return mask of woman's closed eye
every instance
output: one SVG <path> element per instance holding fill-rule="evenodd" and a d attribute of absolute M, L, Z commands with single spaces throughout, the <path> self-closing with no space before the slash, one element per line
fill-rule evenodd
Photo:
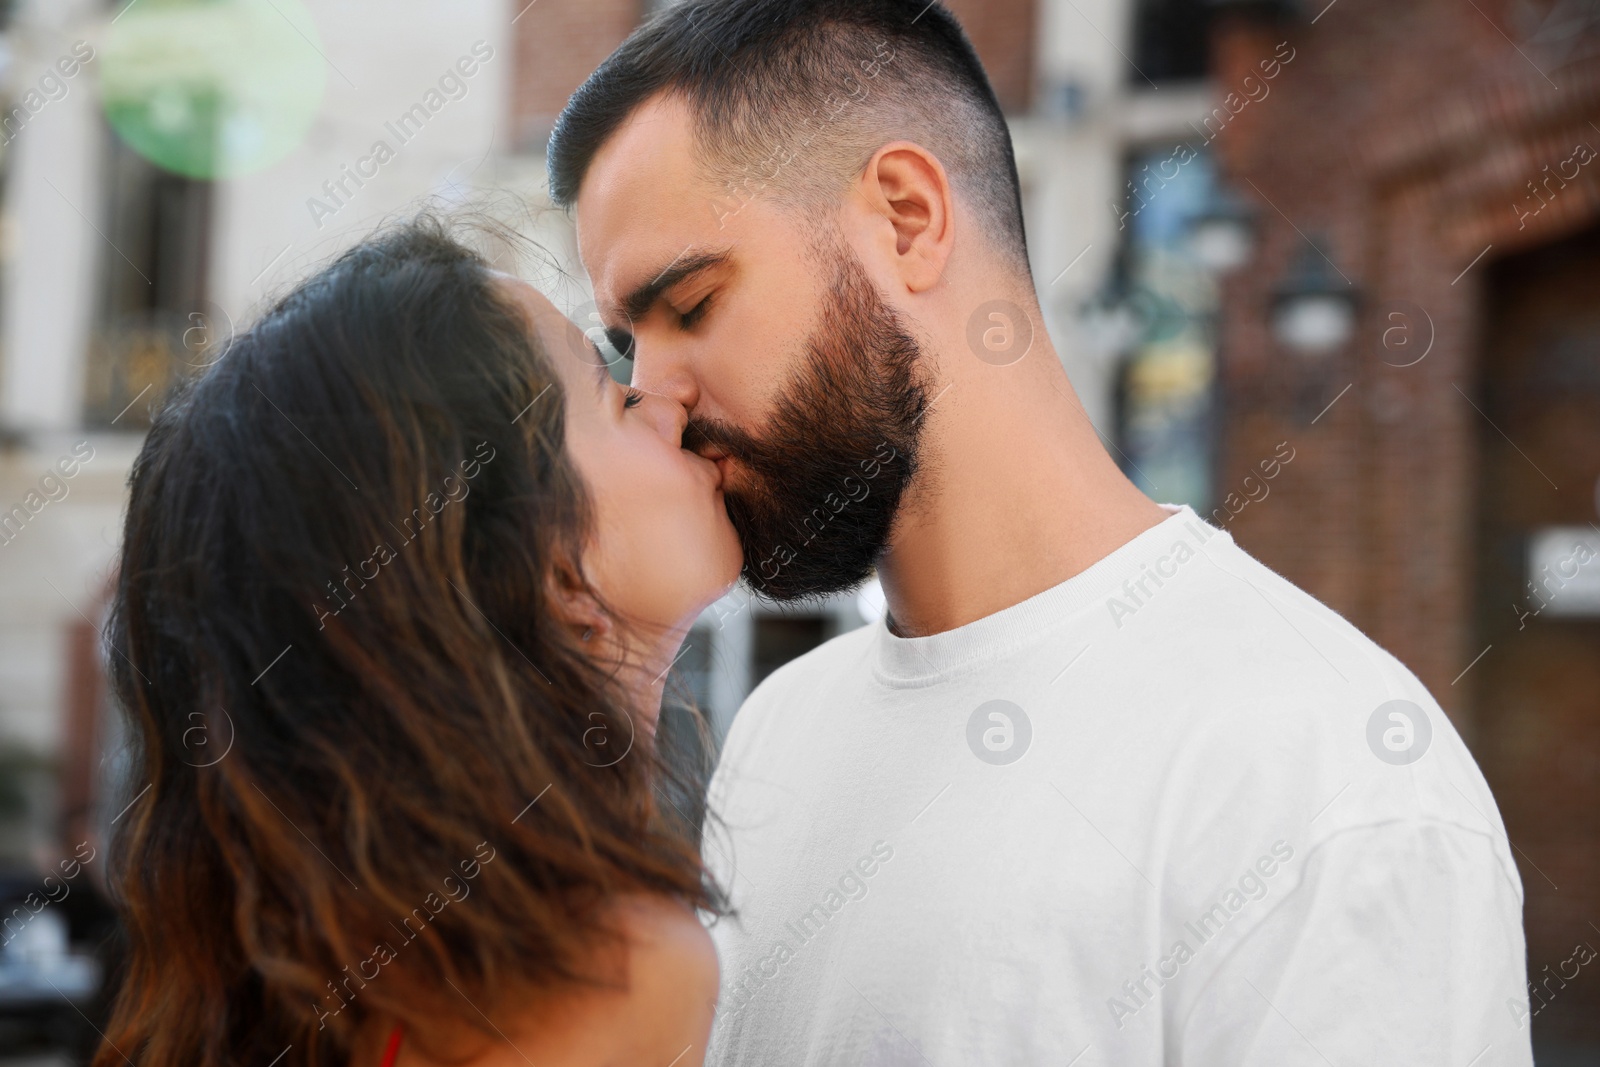
<path fill-rule="evenodd" d="M 631 409 L 638 406 L 644 400 L 644 393 L 641 391 L 632 387 L 625 387 L 623 405 L 624 410 Z"/>

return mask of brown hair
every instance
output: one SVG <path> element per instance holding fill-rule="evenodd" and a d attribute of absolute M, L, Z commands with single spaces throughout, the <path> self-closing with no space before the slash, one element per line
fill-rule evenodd
<path fill-rule="evenodd" d="M 419 1026 L 441 1019 L 477 1027 L 504 995 L 597 980 L 590 960 L 613 936 L 602 905 L 616 894 L 642 890 L 715 911 L 719 900 L 686 833 L 662 819 L 653 792 L 667 774 L 606 669 L 589 658 L 552 609 L 551 590 L 573 582 L 589 522 L 582 483 L 564 452 L 563 391 L 522 314 L 498 288 L 485 262 L 428 216 L 370 238 L 281 299 L 159 414 L 135 465 L 108 641 L 113 688 L 130 722 L 135 746 L 128 795 L 147 786 L 115 832 L 112 885 L 126 924 L 126 967 L 97 1067 L 134 1059 L 144 1067 L 343 1062 L 357 1022 L 378 1010 Z"/>

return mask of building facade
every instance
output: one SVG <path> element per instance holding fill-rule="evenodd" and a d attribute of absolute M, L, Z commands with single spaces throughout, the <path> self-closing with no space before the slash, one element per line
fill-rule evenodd
<path fill-rule="evenodd" d="M 504 130 L 512 62 L 509 17 L 495 0 L 448 4 L 357 2 L 312 9 L 296 0 L 242 0 L 224 5 L 140 6 L 91 0 L 18 0 L 8 5 L 0 54 L 0 595 L 0 791 L 17 802 L 0 806 L 0 858 L 47 868 L 108 819 L 104 761 L 117 745 L 105 701 L 99 640 L 129 473 L 156 398 L 180 375 L 202 371 L 209 349 L 300 276 L 386 218 L 426 201 L 450 206 L 483 185 Z M 208 115 L 194 101 L 222 85 L 244 100 L 232 114 Z"/>
<path fill-rule="evenodd" d="M 1243 505 L 1229 527 L 1250 550 L 1353 621 L 1420 675 L 1469 742 L 1497 797 L 1525 886 L 1530 986 L 1528 1002 L 1505 1007 L 1533 1028 L 1539 1062 L 1565 1062 L 1563 1049 L 1600 1046 L 1600 980 L 1584 972 L 1600 940 L 1600 563 L 1600 451 L 1600 164 L 1600 4 L 1567 0 L 1551 3 L 1340 0 L 1336 5 L 1260 5 L 1227 18 L 1215 33 L 1217 92 L 1238 91 L 1282 40 L 1298 53 L 1265 101 L 1244 108 L 1217 143 L 1224 179 L 1255 207 L 1256 255 L 1223 281 L 1219 484 L 1239 494 L 1260 459 L 1288 440 L 1298 456 L 1267 499 Z M 1309 297 L 1348 306 L 1352 329 L 1309 352 L 1286 343 L 1273 309 Z"/>

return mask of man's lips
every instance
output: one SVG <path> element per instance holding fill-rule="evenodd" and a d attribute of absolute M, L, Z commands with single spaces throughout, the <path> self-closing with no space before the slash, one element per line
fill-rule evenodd
<path fill-rule="evenodd" d="M 713 447 L 707 447 L 696 453 L 702 458 L 715 464 L 724 482 L 730 472 L 733 461 L 733 457 L 725 450 Z"/>
<path fill-rule="evenodd" d="M 732 459 L 729 454 L 719 449 L 708 448 L 694 453 L 700 458 L 712 464 L 716 471 L 717 483 L 716 487 L 719 491 L 725 486 L 731 465 Z"/>

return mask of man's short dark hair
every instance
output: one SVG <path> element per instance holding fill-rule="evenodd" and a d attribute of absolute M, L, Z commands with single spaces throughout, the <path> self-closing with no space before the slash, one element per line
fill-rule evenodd
<path fill-rule="evenodd" d="M 882 145 L 901 138 L 921 144 L 940 158 L 958 194 L 966 198 L 995 247 L 1028 270 L 1019 185 L 1008 127 L 981 63 L 959 23 L 942 5 L 924 0 L 685 0 L 659 11 L 636 31 L 576 90 L 554 127 L 548 150 L 549 191 L 558 206 L 572 205 L 596 153 L 639 106 L 662 94 L 678 94 L 690 105 L 700 166 L 725 192 L 720 211 L 731 211 L 754 196 L 767 195 L 798 206 L 833 203 Z"/>

